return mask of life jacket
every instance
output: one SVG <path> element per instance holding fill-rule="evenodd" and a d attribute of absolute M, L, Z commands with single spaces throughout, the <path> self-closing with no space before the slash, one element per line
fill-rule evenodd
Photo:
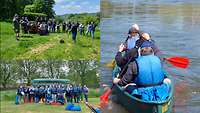
<path fill-rule="evenodd" d="M 29 94 L 34 94 L 34 89 L 30 88 L 29 92 L 31 93 Z"/>
<path fill-rule="evenodd" d="M 78 93 L 78 87 L 75 87 L 73 88 L 75 93 Z"/>
<path fill-rule="evenodd" d="M 140 57 L 136 59 L 137 69 L 138 73 L 137 71 L 137 76 L 134 80 L 134 84 L 135 83 L 139 86 L 152 86 L 156 84 L 161 84 L 164 78 L 164 72 L 163 72 L 160 59 L 156 56 L 152 55 L 148 55 L 146 56 L 140 56 Z"/>

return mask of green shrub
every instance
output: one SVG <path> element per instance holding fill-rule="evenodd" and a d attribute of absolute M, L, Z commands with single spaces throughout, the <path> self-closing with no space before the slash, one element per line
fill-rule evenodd
<path fill-rule="evenodd" d="M 34 13 L 30 12 L 26 12 L 22 15 L 25 16 L 27 16 L 29 20 L 33 20 L 32 21 L 36 19 L 36 17 L 47 17 L 47 15 L 43 13 Z"/>
<path fill-rule="evenodd" d="M 34 11 L 35 9 L 35 5 L 31 4 L 33 5 L 26 5 L 24 9 L 24 12 L 36 12 Z"/>

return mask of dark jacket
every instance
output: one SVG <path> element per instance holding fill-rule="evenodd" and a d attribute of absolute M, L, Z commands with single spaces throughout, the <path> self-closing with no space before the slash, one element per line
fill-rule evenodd
<path fill-rule="evenodd" d="M 117 52 L 116 57 L 115 55 L 115 60 L 118 66 L 122 69 L 123 69 L 128 62 L 129 61 L 130 62 L 134 60 L 134 59 L 138 57 L 138 49 L 142 44 L 144 41 L 144 39 L 140 38 L 140 39 L 136 41 L 136 46 L 135 47 L 131 49 L 126 51 L 124 56 L 122 53 L 123 52 Z"/>
<path fill-rule="evenodd" d="M 116 64 L 122 69 L 125 67 L 126 69 L 125 70 L 128 68 L 124 66 L 126 66 L 127 63 L 132 61 L 136 58 L 138 57 L 138 49 L 142 44 L 145 40 L 141 38 L 140 39 L 136 41 L 136 46 L 133 48 L 125 52 L 125 55 L 122 54 L 122 52 L 117 52 L 116 56 L 115 57 Z M 156 56 L 160 56 L 160 51 L 155 44 L 156 43 L 152 40 L 150 40 L 154 42 L 154 46 L 153 49 Z M 123 72 L 122 74 L 124 74 Z"/>
<path fill-rule="evenodd" d="M 137 67 L 135 62 L 131 62 L 127 67 L 127 69 L 123 75 L 123 76 L 118 83 L 118 85 L 123 86 L 127 85 L 128 84 L 136 78 L 137 74 Z"/>

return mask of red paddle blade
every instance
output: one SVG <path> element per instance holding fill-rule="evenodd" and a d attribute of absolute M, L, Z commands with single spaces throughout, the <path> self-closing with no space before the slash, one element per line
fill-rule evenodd
<path fill-rule="evenodd" d="M 108 105 L 108 99 L 110 95 L 112 92 L 112 91 L 109 87 L 109 89 L 105 91 L 105 93 L 100 96 L 100 104 L 101 108 L 103 108 Z"/>
<path fill-rule="evenodd" d="M 174 66 L 181 68 L 187 68 L 189 64 L 189 59 L 185 57 L 173 57 L 169 58 L 165 58 L 168 62 L 169 60 L 169 64 L 170 63 Z"/>

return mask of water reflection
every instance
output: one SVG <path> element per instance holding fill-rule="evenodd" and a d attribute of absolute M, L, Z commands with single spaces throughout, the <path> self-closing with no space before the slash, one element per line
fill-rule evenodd
<path fill-rule="evenodd" d="M 158 46 L 165 55 L 166 57 L 173 56 L 186 56 L 190 58 L 191 62 L 189 68 L 185 70 L 175 68 L 168 64 L 167 63 L 165 68 L 168 72 L 174 76 L 176 85 L 175 87 L 176 91 L 175 96 L 175 113 L 182 113 L 191 111 L 195 113 L 197 111 L 200 104 L 200 78 L 199 74 L 200 72 L 199 68 L 200 62 L 200 35 L 198 34 L 200 30 L 200 0 L 139 0 L 141 1 L 133 0 L 101 0 L 101 12 L 102 16 L 101 23 L 101 61 L 100 61 L 102 65 L 101 70 L 101 80 L 102 84 L 111 84 L 111 69 L 105 68 L 103 65 L 113 59 L 117 50 L 118 45 L 126 39 L 127 33 L 129 27 L 134 23 L 139 24 L 142 30 L 150 33 L 153 38 Z"/>

